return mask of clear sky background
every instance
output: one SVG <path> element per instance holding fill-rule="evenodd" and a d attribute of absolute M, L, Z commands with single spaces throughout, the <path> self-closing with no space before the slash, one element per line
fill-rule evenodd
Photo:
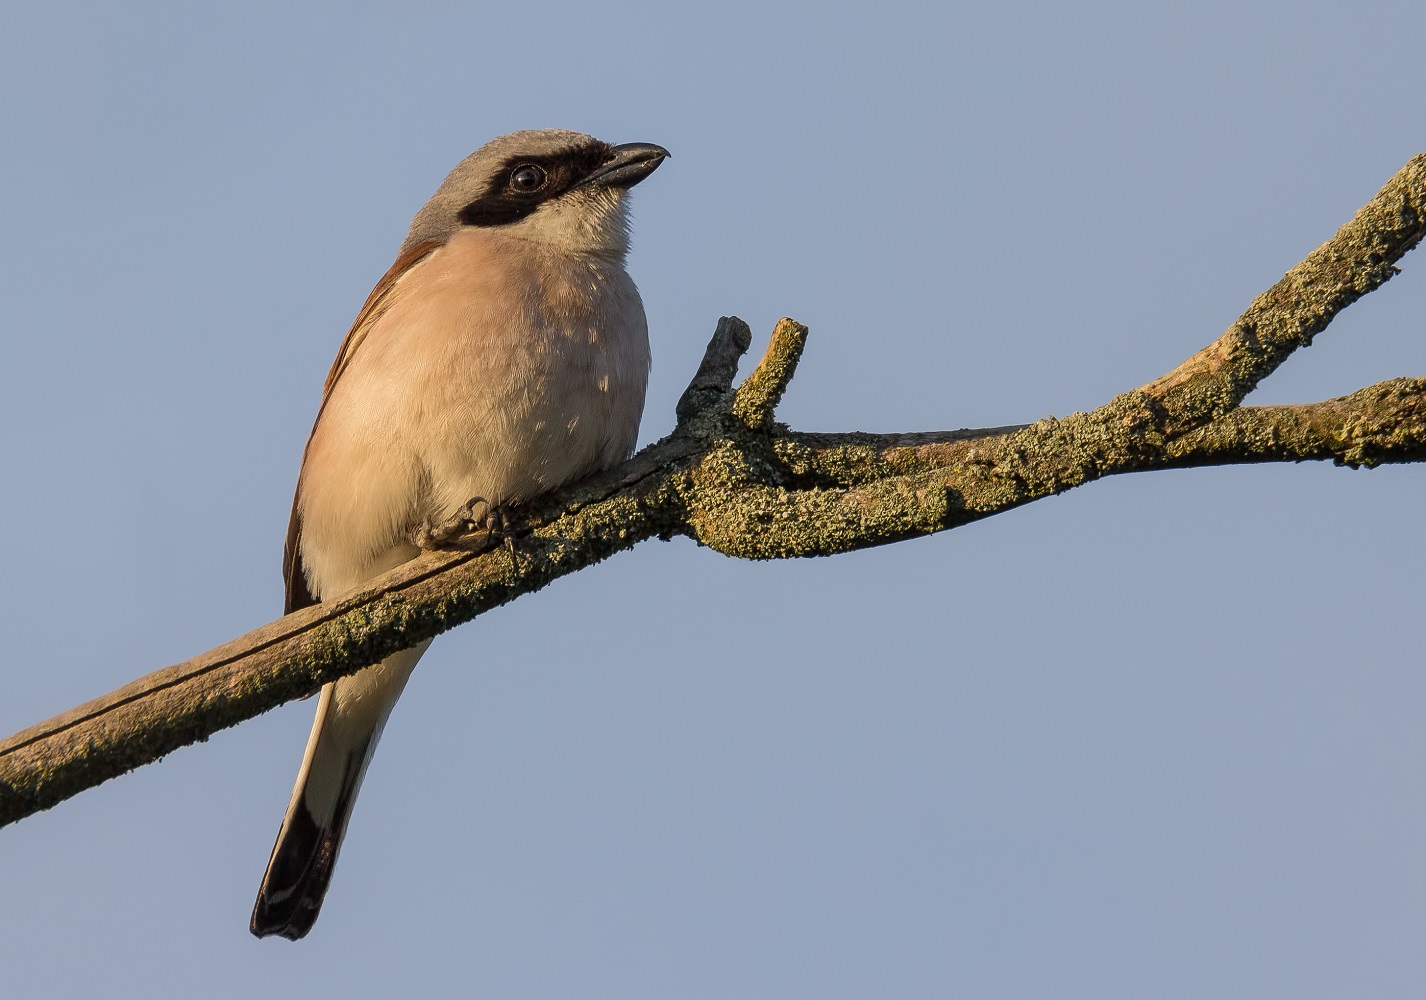
<path fill-rule="evenodd" d="M 250 938 L 246 921 L 311 723 L 311 701 L 272 712 L 0 832 L 0 987 L 7 997 L 1264 997 L 1421 996 L 1426 989 L 1426 685 L 1421 646 L 1426 469 L 1290 466 L 1159 473 L 1111 480 L 937 537 L 826 560 L 750 565 L 678 541 L 647 544 L 438 639 L 395 713 L 367 780 L 321 921 L 302 943 Z M 780 415 L 799 429 L 911 430 L 996 425 L 1087 409 L 1166 371 L 1214 337 L 1426 145 L 1422 3 L 973 4 L 458 4 L 420 0 L 397 5 L 9 4 L 0 38 L 0 539 L 9 569 L 0 580 L 0 728 L 8 733 L 258 626 L 281 611 L 280 553 L 299 456 L 336 346 L 422 204 L 454 162 L 497 133 L 550 125 L 668 146 L 674 157 L 635 193 L 634 273 L 650 317 L 655 362 L 641 440 L 659 438 L 720 314 L 744 316 L 761 346 L 781 314 L 809 323 L 812 340 Z M 1398 279 L 1353 307 L 1264 386 L 1254 401 L 1313 401 L 1426 368 L 1426 258 L 1418 250 Z"/>

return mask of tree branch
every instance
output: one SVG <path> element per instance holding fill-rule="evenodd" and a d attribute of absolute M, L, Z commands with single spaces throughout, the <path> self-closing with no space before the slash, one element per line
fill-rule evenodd
<path fill-rule="evenodd" d="M 1270 407 L 1245 407 L 1170 443 L 1156 467 L 1177 468 L 1260 462 L 1329 460 L 1350 468 L 1373 467 L 1382 464 L 1426 461 L 1426 378 L 1401 378 L 1375 384 L 1346 396 L 1317 403 Z"/>
<path fill-rule="evenodd" d="M 677 406 L 675 431 L 615 470 L 537 501 L 524 512 L 533 529 L 512 554 L 475 535 L 459 550 L 428 553 L 343 598 L 297 612 L 184 663 L 160 671 L 0 742 L 0 826 L 47 808 L 71 795 L 319 687 L 651 537 L 687 536 L 727 554 L 747 558 L 828 555 L 953 528 L 1110 475 L 1167 468 L 1329 459 L 1351 467 L 1426 460 L 1426 380 L 1400 378 L 1340 398 L 1299 406 L 1241 408 L 1241 400 L 1297 347 L 1310 342 L 1346 306 L 1391 278 L 1397 261 L 1426 233 L 1426 159 L 1415 156 L 1356 217 L 1263 295 L 1219 339 L 1158 380 L 1121 395 L 1091 412 L 1014 427 L 892 435 L 799 433 L 773 421 L 806 342 L 806 327 L 780 320 L 763 361 L 736 391 L 731 384 L 752 336 L 740 319 L 721 319 L 698 370 Z"/>
<path fill-rule="evenodd" d="M 772 425 L 774 412 L 793 376 L 806 343 L 808 328 L 793 320 L 784 317 L 776 324 L 766 353 L 753 372 L 740 387 L 735 396 L 732 409 L 734 417 L 747 429 L 756 431 L 769 430 Z"/>

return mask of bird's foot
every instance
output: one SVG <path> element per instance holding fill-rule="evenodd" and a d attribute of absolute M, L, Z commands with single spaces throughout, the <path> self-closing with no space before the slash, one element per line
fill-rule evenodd
<path fill-rule="evenodd" d="M 513 556 L 515 536 L 523 534 L 506 504 L 494 504 L 482 497 L 473 497 L 452 515 L 442 522 L 426 521 L 414 532 L 412 541 L 422 550 L 446 549 L 453 548 L 476 550 L 485 550 L 501 542 Z"/>

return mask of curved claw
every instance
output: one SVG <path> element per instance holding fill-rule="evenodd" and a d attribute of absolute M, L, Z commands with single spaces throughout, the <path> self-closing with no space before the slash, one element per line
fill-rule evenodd
<path fill-rule="evenodd" d="M 500 508 L 485 498 L 477 496 L 471 498 L 451 516 L 438 524 L 428 521 L 417 527 L 412 536 L 413 543 L 423 551 L 448 547 L 457 540 L 483 529 L 493 536 L 495 532 L 496 512 Z M 476 506 L 484 503 L 486 511 L 483 517 L 476 517 Z"/>

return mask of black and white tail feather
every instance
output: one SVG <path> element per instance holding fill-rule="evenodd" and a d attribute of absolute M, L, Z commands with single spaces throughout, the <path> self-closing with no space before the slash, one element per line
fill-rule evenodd
<path fill-rule="evenodd" d="M 416 663 L 429 645 L 429 640 L 323 688 L 315 720 L 295 787 L 257 896 L 249 930 L 259 937 L 278 935 L 295 941 L 309 933 L 320 911 L 356 797 L 389 714 Z"/>
<path fill-rule="evenodd" d="M 316 920 L 327 890 L 345 830 L 379 734 L 375 731 L 358 746 L 343 748 L 322 745 L 330 704 L 329 692 L 324 690 L 318 724 L 314 727 L 298 780 L 263 877 L 250 922 L 250 931 L 259 937 L 277 935 L 296 941 L 308 933 Z M 334 755 L 339 762 L 335 796 L 327 796 L 326 807 L 308 803 L 308 784 L 313 780 L 312 765 L 318 755 Z"/>

